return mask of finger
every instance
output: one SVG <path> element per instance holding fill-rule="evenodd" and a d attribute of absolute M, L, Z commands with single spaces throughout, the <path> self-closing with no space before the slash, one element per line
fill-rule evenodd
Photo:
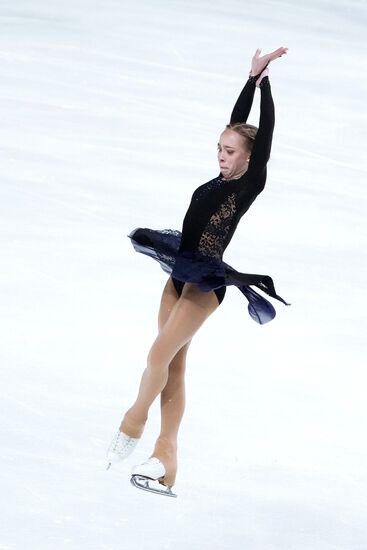
<path fill-rule="evenodd" d="M 272 53 L 277 54 L 283 53 L 286 49 L 287 51 L 287 48 L 281 47 L 277 49 Z"/>
<path fill-rule="evenodd" d="M 288 49 L 288 48 L 281 47 L 276 50 L 270 53 L 269 56 L 270 56 L 272 60 L 278 58 L 276 57 L 280 57 L 284 54 L 287 53 Z"/>
<path fill-rule="evenodd" d="M 269 59 L 272 60 L 276 59 L 280 54 L 279 50 L 276 50 L 272 52 L 269 55 Z"/>
<path fill-rule="evenodd" d="M 256 48 L 256 51 L 254 55 L 255 58 L 258 58 L 260 55 L 261 51 L 262 50 L 258 48 L 257 50 Z"/>
<path fill-rule="evenodd" d="M 288 49 L 289 48 L 285 48 L 283 47 L 281 48 L 280 48 L 277 50 L 278 54 L 279 57 L 287 53 Z"/>

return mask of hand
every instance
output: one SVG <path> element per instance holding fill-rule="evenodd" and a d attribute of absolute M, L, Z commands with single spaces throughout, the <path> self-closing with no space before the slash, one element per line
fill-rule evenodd
<path fill-rule="evenodd" d="M 268 66 L 270 62 L 283 55 L 287 53 L 288 48 L 281 47 L 276 50 L 268 54 L 266 54 L 260 57 L 261 49 L 257 49 L 252 59 L 250 75 L 255 76 L 261 73 Z"/>

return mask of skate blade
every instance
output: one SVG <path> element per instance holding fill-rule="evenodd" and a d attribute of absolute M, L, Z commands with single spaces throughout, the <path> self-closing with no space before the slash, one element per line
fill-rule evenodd
<path fill-rule="evenodd" d="M 157 481 L 148 477 L 140 475 L 134 474 L 136 475 L 132 475 L 130 480 L 132 485 L 137 488 L 153 493 L 161 495 L 170 497 L 177 498 L 177 495 L 173 493 L 170 487 L 165 487 L 165 489 L 161 489 L 154 487 L 150 487 L 149 482 Z"/>

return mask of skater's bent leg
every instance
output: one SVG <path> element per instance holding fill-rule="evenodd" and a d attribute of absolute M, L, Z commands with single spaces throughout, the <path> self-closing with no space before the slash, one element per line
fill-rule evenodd
<path fill-rule="evenodd" d="M 179 298 L 172 281 L 170 277 L 167 281 L 162 293 L 159 310 L 158 321 L 159 332 L 167 320 L 174 306 L 177 302 Z M 139 415 L 139 410 L 133 405 L 125 414 L 120 426 L 120 430 L 128 434 L 133 437 L 140 437 L 144 427 L 147 417 L 147 412 Z"/>
<path fill-rule="evenodd" d="M 134 437 L 139 437 L 138 432 L 145 423 L 150 405 L 167 384 L 170 363 L 180 349 L 187 344 L 206 319 L 218 306 L 218 301 L 214 292 L 203 293 L 195 285 L 186 283 L 181 296 L 174 305 L 167 321 L 158 335 L 149 352 L 147 367 L 144 371 L 137 400 L 125 416 L 122 426 L 122 431 Z M 131 432 L 135 425 L 136 429 L 135 434 Z"/>

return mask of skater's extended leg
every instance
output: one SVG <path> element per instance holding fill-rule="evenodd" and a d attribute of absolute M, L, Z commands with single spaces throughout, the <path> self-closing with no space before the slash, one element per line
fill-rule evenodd
<path fill-rule="evenodd" d="M 185 408 L 185 381 L 186 359 L 187 353 L 190 343 L 188 341 L 176 354 L 169 365 L 168 378 L 167 383 L 161 393 L 161 427 L 160 434 L 156 442 L 153 455 L 163 462 L 166 468 L 166 474 L 165 479 L 167 484 L 172 486 L 175 480 L 177 469 L 177 442 L 178 432 Z M 170 308 L 162 301 L 158 319 L 159 331 L 161 331 L 168 320 L 171 312 Z M 176 295 L 177 300 L 179 296 L 170 278 L 171 288 Z"/>
<path fill-rule="evenodd" d="M 189 343 L 187 343 L 179 350 L 170 364 L 169 369 L 169 374 L 167 383 L 161 394 L 161 430 L 152 455 L 160 460 L 165 465 L 166 473 L 163 483 L 169 486 L 174 486 L 177 470 L 177 442 L 178 432 L 185 408 L 185 373 L 186 359 Z"/>
<path fill-rule="evenodd" d="M 160 460 L 165 465 L 166 473 L 164 480 L 165 484 L 173 486 L 175 481 L 177 469 L 177 440 L 179 427 L 184 413 L 185 405 L 185 377 L 186 357 L 190 341 L 176 353 L 169 366 L 168 379 L 166 386 L 161 393 L 161 430 L 152 455 Z M 173 306 L 177 301 L 179 296 L 170 278 L 167 285 L 169 291 L 167 296 L 163 295 L 159 312 L 158 321 L 159 332 L 161 331 L 168 320 Z"/>
<path fill-rule="evenodd" d="M 167 383 L 170 363 L 181 348 L 188 343 L 206 319 L 218 306 L 218 301 L 214 292 L 202 292 L 194 284 L 186 283 L 181 296 L 173 306 L 167 321 L 162 328 L 149 352 L 147 366 L 143 374 L 138 396 L 136 401 L 126 414 L 121 426 L 122 431 L 133 437 L 139 437 L 147 417 L 149 408 L 156 397 L 165 387 Z"/>

